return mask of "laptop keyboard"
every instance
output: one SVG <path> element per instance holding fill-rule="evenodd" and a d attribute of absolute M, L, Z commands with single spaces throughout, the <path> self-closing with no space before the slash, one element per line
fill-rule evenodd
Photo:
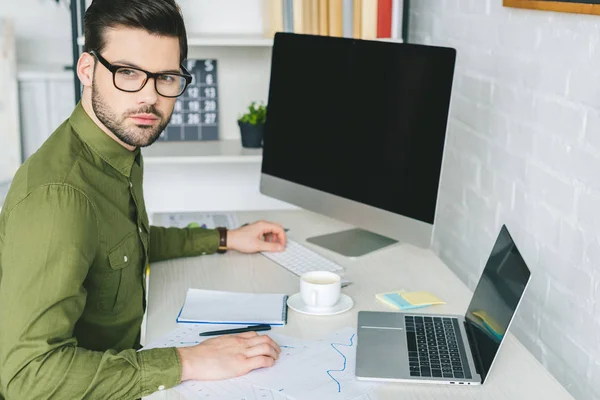
<path fill-rule="evenodd" d="M 458 321 L 454 318 L 418 316 L 405 315 L 405 319 L 407 340 L 409 353 L 410 376 L 421 377 L 454 378 L 465 379 L 465 374 L 460 349 L 456 338 L 460 336 L 460 332 L 456 332 L 458 328 Z M 467 367 L 466 378 L 471 378 Z"/>

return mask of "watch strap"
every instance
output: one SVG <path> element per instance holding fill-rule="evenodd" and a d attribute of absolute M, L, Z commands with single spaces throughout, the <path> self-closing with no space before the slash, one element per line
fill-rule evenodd
<path fill-rule="evenodd" d="M 227 250 L 227 228 L 223 227 L 217 227 L 216 230 L 218 231 L 219 235 L 219 243 L 217 253 L 225 253 Z"/>

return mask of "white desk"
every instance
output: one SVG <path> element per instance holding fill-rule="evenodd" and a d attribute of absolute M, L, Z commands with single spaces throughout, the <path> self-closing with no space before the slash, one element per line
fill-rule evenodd
<path fill-rule="evenodd" d="M 309 316 L 289 310 L 287 326 L 273 330 L 287 335 L 309 339 L 319 338 L 346 326 L 356 327 L 357 311 L 362 310 L 391 310 L 375 299 L 375 293 L 400 289 L 430 291 L 446 301 L 446 305 L 423 308 L 418 312 L 464 314 L 472 293 L 432 252 L 407 245 L 399 245 L 393 248 L 383 250 L 353 261 L 313 247 L 317 251 L 346 267 L 345 277 L 355 282 L 342 291 L 353 298 L 355 305 L 349 312 L 330 317 Z M 150 277 L 146 339 L 148 343 L 176 328 L 175 318 L 183 303 L 188 287 L 236 291 L 297 293 L 299 284 L 297 277 L 260 254 L 248 255 L 230 252 L 224 255 L 214 255 L 161 262 L 152 265 Z M 494 367 L 483 386 L 470 386 L 403 384 L 396 383 L 382 384 L 377 393 L 380 399 L 546 399 L 572 399 L 569 394 L 510 333 L 501 349 Z M 301 241 L 310 236 L 349 228 L 348 225 L 305 211 L 274 211 L 270 212 L 239 212 L 238 217 L 240 223 L 264 219 L 280 222 L 288 229 L 290 237 Z M 147 397 L 153 400 L 183 398 L 173 389 Z"/>

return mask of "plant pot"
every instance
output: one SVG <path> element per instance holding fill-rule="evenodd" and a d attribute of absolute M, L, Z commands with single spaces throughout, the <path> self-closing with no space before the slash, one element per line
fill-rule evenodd
<path fill-rule="evenodd" d="M 246 148 L 258 148 L 262 147 L 263 140 L 264 124 L 258 124 L 254 125 L 249 123 L 243 123 L 238 120 L 238 124 L 240 127 L 242 146 Z"/>

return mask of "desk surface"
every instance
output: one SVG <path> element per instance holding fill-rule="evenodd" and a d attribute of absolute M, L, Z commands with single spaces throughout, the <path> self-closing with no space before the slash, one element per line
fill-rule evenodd
<path fill-rule="evenodd" d="M 358 310 L 391 311 L 375 299 L 375 293 L 400 289 L 430 291 L 445 300 L 447 304 L 420 309 L 420 313 L 464 314 L 471 297 L 471 292 L 438 257 L 430 251 L 407 245 L 398 245 L 355 260 L 351 260 L 305 243 L 304 238 L 345 229 L 351 226 L 305 211 L 274 211 L 270 212 L 241 212 L 237 214 L 240 223 L 264 219 L 280 222 L 289 229 L 288 235 L 345 267 L 344 276 L 354 283 L 342 290 L 356 302 L 353 309 L 345 313 L 329 317 L 309 316 L 289 310 L 288 323 L 285 327 L 275 328 L 275 332 L 307 339 L 316 339 L 347 326 L 356 327 Z M 259 254 L 247 255 L 230 252 L 224 255 L 213 255 L 167 261 L 152 265 L 149 286 L 148 311 L 146 326 L 146 342 L 150 343 L 176 328 L 175 318 L 183 303 L 188 287 L 234 291 L 279 292 L 291 295 L 298 291 L 299 279 L 293 274 Z M 379 399 L 527 399 L 572 399 L 570 395 L 510 333 L 498 354 L 498 358 L 484 385 L 470 387 L 445 385 L 389 383 L 381 385 L 377 390 Z M 147 397 L 152 400 L 167 399 L 184 399 L 174 390 L 167 390 Z"/>

